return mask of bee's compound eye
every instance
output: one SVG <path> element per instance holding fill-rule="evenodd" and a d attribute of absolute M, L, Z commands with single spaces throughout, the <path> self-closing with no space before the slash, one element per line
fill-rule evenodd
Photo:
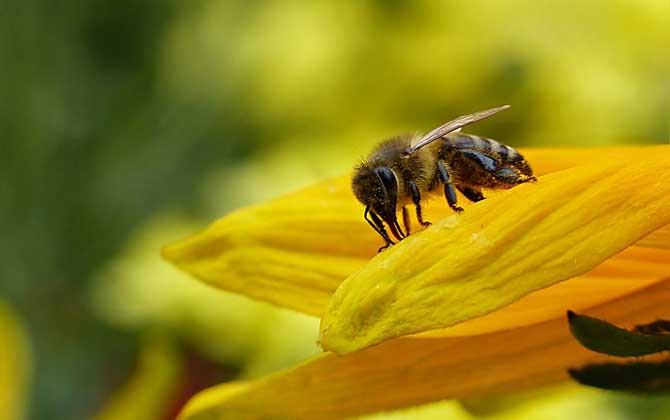
<path fill-rule="evenodd" d="M 398 185 L 396 176 L 390 168 L 386 167 L 379 167 L 374 170 L 375 173 L 379 178 L 381 182 L 386 208 L 384 213 L 390 215 L 395 213 L 395 211 L 398 193 Z"/>
<path fill-rule="evenodd" d="M 386 190 L 387 194 L 390 194 L 392 190 L 396 192 L 398 187 L 396 177 L 392 170 L 387 167 L 380 167 L 375 169 L 376 174 L 380 179 L 383 185 Z"/>

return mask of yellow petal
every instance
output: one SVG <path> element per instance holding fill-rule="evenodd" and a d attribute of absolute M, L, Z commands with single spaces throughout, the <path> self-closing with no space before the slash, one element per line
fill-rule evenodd
<path fill-rule="evenodd" d="M 362 219 L 363 209 L 350 192 L 350 177 L 346 176 L 324 182 L 303 190 L 265 203 L 242 209 L 223 218 L 200 233 L 164 248 L 163 256 L 180 268 L 198 278 L 207 284 L 317 316 L 322 314 L 331 295 L 342 281 L 361 267 L 375 254 L 382 241 Z M 585 149 L 528 149 L 523 151 L 539 175 L 587 163 L 600 162 L 629 162 L 641 157 L 670 154 L 670 146 L 628 147 Z M 433 221 L 452 214 L 442 201 L 430 203 L 426 208 L 427 219 Z M 662 240 L 651 238 L 650 246 L 658 246 Z M 461 197 L 459 203 L 468 207 L 468 201 Z"/>
<path fill-rule="evenodd" d="M 637 242 L 638 245 L 653 248 L 670 249 L 670 225 L 666 225 L 666 226 L 655 231 L 646 237 Z"/>
<path fill-rule="evenodd" d="M 180 368 L 181 360 L 173 344 L 166 337 L 158 336 L 151 336 L 143 346 L 137 370 L 126 384 L 118 390 L 94 418 L 94 420 L 160 420 L 165 418 L 170 408 L 170 401 L 175 398 L 180 374 Z"/>
<path fill-rule="evenodd" d="M 432 338 L 428 337 L 399 338 L 362 351 L 342 356 L 326 354 L 294 368 L 250 383 L 219 386 L 194 399 L 192 405 L 182 415 L 181 420 L 227 419 L 254 420 L 285 418 L 297 420 L 309 419 L 336 420 L 369 413 L 400 408 L 450 398 L 472 398 L 503 394 L 566 380 L 566 368 L 606 360 L 606 356 L 586 350 L 570 335 L 565 314 L 557 318 L 523 327 L 507 328 L 501 326 L 497 331 L 473 336 Z M 604 304 L 584 309 L 587 314 L 626 326 L 670 316 L 670 280 L 665 280 L 621 296 Z M 591 288 L 582 290 L 590 295 L 599 293 L 598 284 Z"/>
<path fill-rule="evenodd" d="M 533 148 L 521 149 L 524 156 L 531 163 L 535 173 L 539 175 L 543 175 L 563 170 L 568 168 L 590 164 L 610 162 L 614 164 L 625 166 L 633 162 L 638 159 L 660 156 L 670 153 L 670 146 L 666 145 L 657 145 L 653 146 L 622 146 L 595 148 Z"/>
<path fill-rule="evenodd" d="M 360 206 L 352 196 L 346 179 L 342 178 L 325 182 L 311 188 L 265 203 L 237 211 L 216 222 L 205 231 L 163 249 L 163 256 L 185 271 L 211 285 L 314 315 L 320 315 L 327 301 L 340 282 L 365 263 L 375 252 L 380 243 L 376 235 L 363 221 Z"/>
<path fill-rule="evenodd" d="M 413 337 L 430 337 L 474 335 L 523 326 L 562 317 L 568 309 L 579 312 L 593 306 L 602 304 L 651 285 L 664 276 L 670 275 L 670 251 L 643 248 L 634 246 L 628 248 L 587 273 L 536 291 L 512 303 L 486 315 L 472 319 L 444 329 L 438 329 L 419 334 Z"/>
<path fill-rule="evenodd" d="M 186 419 L 207 418 L 203 413 L 208 411 L 212 407 L 217 406 L 220 402 L 228 399 L 241 392 L 247 391 L 249 387 L 249 383 L 243 382 L 233 382 L 209 388 L 192 397 L 184 407 L 178 417 L 178 420 Z M 234 413 L 228 412 L 227 415 L 232 418 Z M 244 415 L 240 414 L 239 420 L 244 420 Z"/>
<path fill-rule="evenodd" d="M 580 167 L 543 176 L 534 184 L 525 184 L 474 205 L 461 215 L 451 216 L 412 236 L 374 258 L 360 270 L 343 282 L 334 294 L 322 319 L 321 344 L 326 349 L 341 353 L 355 351 L 391 338 L 448 326 L 491 312 L 533 291 L 587 272 L 636 241 L 670 222 L 670 153 L 663 156 L 646 156 L 622 166 L 617 162 L 607 162 Z"/>
<path fill-rule="evenodd" d="M 30 353 L 27 336 L 21 324 L 11 309 L 0 301 L 0 420 L 18 420 L 24 418 L 28 392 L 28 381 L 30 374 Z"/>

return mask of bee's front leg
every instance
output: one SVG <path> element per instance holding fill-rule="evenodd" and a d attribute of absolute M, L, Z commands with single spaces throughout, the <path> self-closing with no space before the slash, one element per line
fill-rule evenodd
<path fill-rule="evenodd" d="M 385 241 L 385 245 L 378 249 L 378 253 L 396 243 L 392 240 L 391 240 L 386 230 L 382 220 L 373 212 L 371 212 L 369 206 L 365 208 L 364 218 L 368 223 Z M 367 216 L 370 215 L 370 218 Z"/>
<path fill-rule="evenodd" d="M 394 242 L 387 242 L 386 244 L 378 249 L 378 253 L 379 253 L 390 247 L 393 243 Z"/>

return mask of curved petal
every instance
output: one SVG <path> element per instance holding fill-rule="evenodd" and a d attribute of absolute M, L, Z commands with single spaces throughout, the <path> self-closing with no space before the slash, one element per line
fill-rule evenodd
<path fill-rule="evenodd" d="M 375 252 L 379 242 L 373 231 L 364 222 L 360 206 L 350 194 L 347 179 L 341 178 L 321 183 L 313 187 L 258 205 L 242 209 L 221 219 L 202 232 L 163 249 L 163 257 L 178 267 L 210 285 L 314 315 L 320 315 L 330 297 L 341 281 L 361 267 Z"/>
<path fill-rule="evenodd" d="M 216 407 L 221 402 L 233 397 L 237 394 L 250 390 L 250 383 L 244 382 L 231 382 L 225 384 L 209 388 L 199 393 L 190 399 L 184 407 L 178 417 L 178 420 L 204 418 L 203 414 L 209 411 L 212 407 Z M 240 417 L 232 417 L 232 413 L 228 413 L 228 417 L 244 420 L 244 414 Z M 221 418 L 217 416 L 212 418 Z"/>
<path fill-rule="evenodd" d="M 562 316 L 544 322 L 472 336 L 433 338 L 425 337 L 399 338 L 362 351 L 342 356 L 327 354 L 290 369 L 254 382 L 226 384 L 211 389 L 196 397 L 180 418 L 186 420 L 220 419 L 259 420 L 280 418 L 336 420 L 369 413 L 395 409 L 450 398 L 471 398 L 502 394 L 565 380 L 568 368 L 605 360 L 606 356 L 584 349 L 570 334 L 566 318 Z M 623 325 L 632 325 L 670 316 L 670 278 L 642 288 L 598 306 L 585 308 L 587 313 Z"/>
<path fill-rule="evenodd" d="M 0 420 L 15 420 L 24 418 L 28 392 L 28 384 L 31 368 L 31 358 L 28 340 L 27 336 L 21 323 L 9 306 L 0 300 Z"/>
<path fill-rule="evenodd" d="M 646 237 L 642 239 L 637 243 L 638 245 L 650 248 L 670 249 L 670 225 L 666 225 L 666 226 L 655 231 Z"/>
<path fill-rule="evenodd" d="M 562 316 L 568 310 L 580 311 L 587 308 L 602 304 L 651 285 L 664 276 L 670 275 L 670 251 L 647 249 L 633 246 L 607 260 L 590 272 L 533 292 L 512 303 L 486 315 L 468 320 L 447 328 L 432 330 L 414 336 L 419 337 L 433 337 L 475 335 L 505 329 L 509 329 L 545 321 Z"/>
<path fill-rule="evenodd" d="M 574 168 L 541 177 L 535 185 L 525 184 L 474 205 L 461 215 L 449 217 L 406 239 L 373 259 L 338 287 L 322 319 L 320 340 L 324 349 L 345 353 L 361 349 L 391 338 L 449 326 L 485 314 L 510 303 L 533 291 L 587 272 L 641 238 L 670 223 L 670 155 L 641 157 L 625 166 L 607 162 Z"/>
<path fill-rule="evenodd" d="M 239 210 L 221 219 L 202 232 L 163 248 L 164 258 L 207 284 L 317 316 L 322 314 L 329 298 L 342 281 L 361 267 L 374 255 L 381 244 L 380 239 L 362 219 L 363 209 L 350 192 L 349 177 L 340 177 L 271 201 Z M 523 151 L 539 175 L 587 163 L 634 161 L 639 158 L 670 153 L 670 146 L 630 147 L 583 149 L 527 149 Z M 432 221 L 452 215 L 450 211 L 442 202 L 426 206 L 426 218 Z M 663 230 L 665 236 L 645 238 L 650 246 L 657 247 L 667 243 L 670 233 L 670 226 Z M 464 206 L 470 205 L 462 196 L 459 201 Z"/>
<path fill-rule="evenodd" d="M 168 418 L 170 407 L 169 402 L 177 397 L 178 385 L 181 374 L 181 357 L 174 345 L 169 338 L 159 335 L 153 335 L 148 337 L 142 348 L 137 370 L 126 384 L 117 391 L 94 418 L 94 420 L 113 420 L 117 419 L 134 420 L 158 420 Z"/>

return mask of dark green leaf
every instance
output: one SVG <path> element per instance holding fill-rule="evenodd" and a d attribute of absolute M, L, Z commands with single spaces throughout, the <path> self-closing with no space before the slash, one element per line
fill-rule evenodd
<path fill-rule="evenodd" d="M 640 356 L 670 350 L 670 334 L 648 334 L 647 331 L 655 331 L 667 321 L 658 321 L 647 326 L 640 326 L 638 331 L 629 331 L 615 326 L 605 321 L 568 311 L 568 317 L 571 333 L 585 347 L 591 350 L 609 355 L 625 357 L 630 356 Z"/>
<path fill-rule="evenodd" d="M 670 334 L 670 321 L 666 320 L 658 320 L 648 324 L 644 324 L 636 326 L 631 330 L 634 332 L 649 335 L 659 335 Z"/>
<path fill-rule="evenodd" d="M 582 384 L 605 389 L 639 392 L 670 392 L 670 362 L 666 361 L 657 363 L 649 362 L 638 362 L 623 364 L 610 363 L 604 364 L 588 365 L 582 368 L 569 370 L 569 374 L 576 380 Z"/>

